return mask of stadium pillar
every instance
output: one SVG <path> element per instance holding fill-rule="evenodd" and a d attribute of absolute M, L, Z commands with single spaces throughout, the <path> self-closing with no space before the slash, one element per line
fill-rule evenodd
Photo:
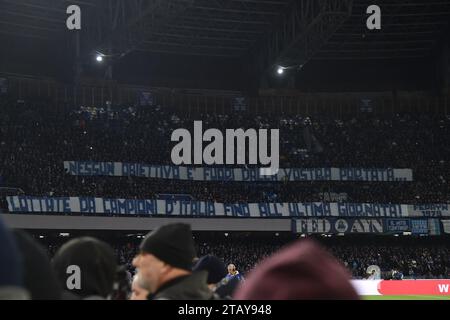
<path fill-rule="evenodd" d="M 74 40 L 74 44 L 75 50 L 74 50 L 73 73 L 73 89 L 72 91 L 73 95 L 72 100 L 73 106 L 77 106 L 78 99 L 77 98 L 78 90 L 83 72 L 82 67 L 81 53 L 80 32 L 78 29 L 76 32 L 75 30 Z"/>
<path fill-rule="evenodd" d="M 443 66 L 443 71 L 444 75 L 443 76 L 443 80 L 444 94 L 447 95 L 450 93 L 450 45 L 448 41 L 445 45 L 444 53 L 445 55 Z"/>
<path fill-rule="evenodd" d="M 112 80 L 113 74 L 113 62 L 112 60 L 107 62 L 109 63 L 108 64 L 105 72 L 105 76 L 106 80 Z M 108 43 L 108 50 L 107 54 L 110 56 L 112 56 L 112 52 L 113 54 L 111 39 Z"/>
<path fill-rule="evenodd" d="M 445 34 L 442 40 L 438 50 L 436 54 L 436 62 L 435 66 L 436 70 L 436 79 L 438 95 L 447 96 L 450 92 L 450 79 L 449 81 L 450 75 L 450 29 L 448 29 Z"/>
<path fill-rule="evenodd" d="M 438 59 L 436 59 L 436 72 L 438 92 L 439 95 L 445 95 L 449 92 L 448 88 L 449 84 L 449 62 L 450 58 L 448 45 L 446 42 L 438 54 Z"/>
<path fill-rule="evenodd" d="M 80 32 L 76 30 L 75 35 L 75 49 L 74 70 L 74 83 L 77 87 L 79 83 L 81 78 L 82 72 L 81 51 L 80 44 Z"/>
<path fill-rule="evenodd" d="M 269 88 L 269 82 L 268 75 L 265 73 L 263 73 L 260 77 L 260 89 L 265 89 Z"/>

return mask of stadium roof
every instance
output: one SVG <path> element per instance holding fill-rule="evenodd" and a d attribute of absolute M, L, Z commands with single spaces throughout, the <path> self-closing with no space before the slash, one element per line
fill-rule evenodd
<path fill-rule="evenodd" d="M 14 36 L 38 38 L 44 40 L 57 40 L 67 34 L 65 23 L 67 5 L 78 4 L 82 11 L 82 28 L 91 34 L 92 46 L 107 47 L 109 39 L 113 42 L 114 50 L 122 53 L 133 50 L 195 55 L 241 57 L 264 48 L 279 53 L 298 41 L 304 45 L 319 41 L 318 49 L 304 58 L 331 59 L 375 59 L 427 56 L 450 20 L 450 0 L 380 0 L 375 3 L 382 8 L 382 29 L 373 31 L 366 30 L 366 8 L 373 3 L 367 0 L 200 0 L 96 0 L 92 1 L 38 0 L 0 0 L 0 33 Z M 320 24 L 327 25 L 323 30 L 314 26 Z M 275 44 L 282 49 L 270 48 Z M 291 28 L 290 32 L 282 28 Z"/>
<path fill-rule="evenodd" d="M 365 27 L 365 10 L 374 1 L 361 0 L 354 1 L 352 13 L 342 26 L 329 38 L 327 42 L 313 58 L 318 59 L 381 59 L 404 58 L 421 58 L 429 55 L 449 25 L 450 17 L 450 0 L 419 0 L 387 1 L 375 1 L 382 8 L 382 30 L 369 31 Z"/>
<path fill-rule="evenodd" d="M 366 8 L 374 3 L 368 0 L 91 0 L 0 0 L 0 39 L 34 39 L 42 46 L 50 48 L 64 44 L 65 52 L 69 55 L 73 54 L 77 42 L 75 34 L 79 34 L 80 55 L 85 58 L 95 52 L 107 54 L 119 59 L 129 55 L 145 52 L 165 55 L 188 56 L 204 59 L 226 59 L 249 65 L 252 75 L 260 74 L 277 66 L 302 66 L 310 60 L 343 61 L 380 61 L 430 58 L 441 41 L 448 34 L 450 17 L 450 0 L 377 0 L 376 4 L 381 8 L 381 30 L 367 30 L 366 25 Z M 72 4 L 80 5 L 82 15 L 82 31 L 69 31 L 66 27 L 66 8 Z"/>

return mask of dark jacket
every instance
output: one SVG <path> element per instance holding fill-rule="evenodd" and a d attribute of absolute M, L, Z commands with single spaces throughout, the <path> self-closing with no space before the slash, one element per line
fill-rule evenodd
<path fill-rule="evenodd" d="M 82 299 L 94 296 L 100 296 L 106 299 L 113 291 L 113 287 L 117 268 L 115 255 L 113 249 L 106 243 L 97 239 L 88 237 L 75 238 L 64 244 L 56 253 L 52 261 L 52 264 L 60 284 L 66 290 Z M 81 273 L 80 289 L 73 289 L 67 288 L 67 279 L 71 274 L 67 272 L 67 268 L 72 265 L 79 266 Z M 65 294 L 64 299 L 68 299 L 70 295 Z"/>
<path fill-rule="evenodd" d="M 33 238 L 28 234 L 20 230 L 14 230 L 13 232 L 18 247 L 23 256 L 24 286 L 29 292 L 32 300 L 59 300 L 61 297 L 61 289 L 58 283 L 55 273 L 50 264 L 50 261 L 44 248 Z"/>
<path fill-rule="evenodd" d="M 172 280 L 163 285 L 155 294 L 149 295 L 148 299 L 155 300 L 207 300 L 214 299 L 214 295 L 207 285 L 207 281 L 208 273 L 205 271 L 198 271 L 186 276 L 180 277 Z"/>

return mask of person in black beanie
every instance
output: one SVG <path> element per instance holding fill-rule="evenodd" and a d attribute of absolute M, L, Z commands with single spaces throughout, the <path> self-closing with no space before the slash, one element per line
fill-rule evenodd
<path fill-rule="evenodd" d="M 23 258 L 13 235 L 3 222 L 2 218 L 0 216 L 0 293 L 0 300 L 26 300 L 30 298 L 30 295 L 23 285 Z"/>
<path fill-rule="evenodd" d="M 140 244 L 140 252 L 133 260 L 133 264 L 137 269 L 140 280 L 140 285 L 145 289 L 149 291 L 148 299 L 153 300 L 204 300 L 213 299 L 214 295 L 207 285 L 208 272 L 202 271 L 192 273 L 191 269 L 195 253 L 195 248 L 190 225 L 181 223 L 174 223 L 162 226 L 149 233 Z"/>
<path fill-rule="evenodd" d="M 29 292 L 32 300 L 60 300 L 62 291 L 57 280 L 55 273 L 51 266 L 49 257 L 43 246 L 38 243 L 33 237 L 21 230 L 13 230 L 17 245 L 23 257 L 23 266 L 24 286 Z"/>
<path fill-rule="evenodd" d="M 227 274 L 227 270 L 225 265 L 223 261 L 217 257 L 212 255 L 207 255 L 200 258 L 197 262 L 193 268 L 193 271 L 196 272 L 203 270 L 207 271 L 208 273 L 207 283 L 209 288 L 214 292 L 216 288 L 219 283 Z"/>
<path fill-rule="evenodd" d="M 97 239 L 89 237 L 79 237 L 71 240 L 64 244 L 56 253 L 52 261 L 52 265 L 56 273 L 57 279 L 64 290 L 62 299 L 70 299 L 101 300 L 110 298 L 112 293 L 117 270 L 118 269 L 113 249 L 106 243 Z"/>

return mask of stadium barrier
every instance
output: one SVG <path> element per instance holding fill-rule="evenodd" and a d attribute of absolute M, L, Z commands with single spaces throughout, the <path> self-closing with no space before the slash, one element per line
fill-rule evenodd
<path fill-rule="evenodd" d="M 248 182 L 259 181 L 363 181 L 372 182 L 413 181 L 413 174 L 411 169 L 405 168 L 402 169 L 398 168 L 280 168 L 278 174 L 269 176 L 260 175 L 260 168 L 199 167 L 175 166 L 165 165 L 167 166 L 136 163 L 110 162 L 78 161 L 64 161 L 64 168 L 66 172 L 72 175 L 95 176 L 135 176 L 139 177 L 181 180 L 202 181 L 244 181 Z"/>
<path fill-rule="evenodd" d="M 222 203 L 207 201 L 172 199 L 118 199 L 91 197 L 49 197 L 20 195 L 21 196 L 6 196 L 9 212 L 69 213 L 114 214 L 125 214 L 134 215 L 139 214 L 150 215 L 214 217 L 219 216 L 242 217 L 284 217 L 297 218 L 314 217 L 319 218 L 336 217 L 405 218 L 437 218 L 450 216 L 449 204 L 408 205 L 404 204 L 376 203 L 317 202 L 271 203 L 267 202 L 253 203 Z M 401 228 L 408 223 L 400 220 L 396 222 L 393 220 L 390 226 L 394 232 L 396 228 Z"/>
<path fill-rule="evenodd" d="M 266 219 L 252 219 L 214 218 L 216 219 L 200 218 L 167 218 L 159 217 L 155 218 L 127 217 L 109 217 L 87 216 L 73 216 L 29 214 L 0 214 L 1 219 L 11 228 L 16 229 L 55 230 L 118 230 L 141 231 L 146 232 L 166 224 L 178 222 L 190 224 L 193 231 L 251 231 L 274 232 L 291 232 L 291 221 L 288 219 L 271 219 L 269 224 Z"/>
<path fill-rule="evenodd" d="M 421 279 L 419 280 L 352 280 L 352 284 L 359 295 L 365 296 L 368 295 L 445 295 L 450 296 L 450 279 L 428 280 L 430 279 Z"/>

